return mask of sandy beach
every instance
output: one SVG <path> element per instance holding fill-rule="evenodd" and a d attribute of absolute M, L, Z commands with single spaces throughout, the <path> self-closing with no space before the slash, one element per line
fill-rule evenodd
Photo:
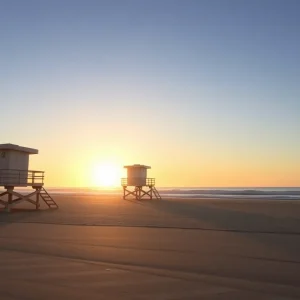
<path fill-rule="evenodd" d="M 122 200 L 121 197 L 93 195 L 89 196 L 55 195 L 55 199 L 59 205 L 59 210 L 26 211 L 0 214 L 0 237 L 1 300 L 22 299 L 296 299 L 300 297 L 300 202 L 296 201 L 234 199 L 230 200 L 214 199 L 169 199 L 149 201 Z"/>

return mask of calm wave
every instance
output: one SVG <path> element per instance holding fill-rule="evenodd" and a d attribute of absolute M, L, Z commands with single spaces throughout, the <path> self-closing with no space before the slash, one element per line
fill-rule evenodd
<path fill-rule="evenodd" d="M 300 187 L 267 187 L 259 188 L 255 187 L 251 188 L 208 188 L 196 187 L 192 188 L 182 187 L 159 187 L 157 188 L 162 196 L 166 198 L 239 198 L 257 198 L 280 199 L 289 199 L 300 200 Z M 92 195 L 122 195 L 122 189 L 118 187 L 113 189 L 85 188 L 47 188 L 48 191 L 53 194 L 69 194 Z"/>

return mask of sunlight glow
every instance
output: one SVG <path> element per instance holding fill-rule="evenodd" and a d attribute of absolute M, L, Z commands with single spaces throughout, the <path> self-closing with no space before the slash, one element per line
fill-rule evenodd
<path fill-rule="evenodd" d="M 102 163 L 94 166 L 93 169 L 92 176 L 92 180 L 95 186 L 108 188 L 112 187 L 116 187 L 120 185 L 120 181 L 121 175 L 120 167 L 112 163 L 106 162 L 108 163 Z"/>

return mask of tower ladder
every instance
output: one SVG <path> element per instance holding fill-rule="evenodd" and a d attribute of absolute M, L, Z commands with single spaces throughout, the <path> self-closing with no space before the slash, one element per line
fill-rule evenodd
<path fill-rule="evenodd" d="M 161 197 L 157 189 L 153 186 L 152 189 L 154 194 L 157 199 L 161 200 Z"/>
<path fill-rule="evenodd" d="M 56 202 L 54 200 L 43 187 L 40 191 L 40 195 L 44 201 L 48 206 L 49 208 L 54 209 L 58 208 L 58 206 Z"/>

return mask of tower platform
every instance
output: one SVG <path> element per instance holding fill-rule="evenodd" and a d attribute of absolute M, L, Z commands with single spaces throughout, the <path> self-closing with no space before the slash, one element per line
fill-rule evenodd
<path fill-rule="evenodd" d="M 123 199 L 126 199 L 125 200 L 130 198 L 130 196 L 137 200 L 148 199 L 152 200 L 153 199 L 157 199 L 161 200 L 161 197 L 159 193 L 155 187 L 155 178 L 146 178 L 145 184 L 141 185 L 134 185 L 130 184 L 128 178 L 122 178 L 121 180 L 121 184 L 123 188 Z"/>
<path fill-rule="evenodd" d="M 13 169 L 0 169 L 0 186 L 3 186 L 5 190 L 4 192 L 0 193 L 0 205 L 2 205 L 5 211 L 10 212 L 15 205 L 24 202 L 28 202 L 34 205 L 35 209 L 39 209 L 40 205 L 40 198 L 44 201 L 49 208 L 58 208 L 57 204 L 54 200 L 43 187 L 44 183 L 44 171 L 17 170 Z M 35 191 L 30 193 L 25 194 L 15 191 L 15 187 L 32 187 Z"/>

